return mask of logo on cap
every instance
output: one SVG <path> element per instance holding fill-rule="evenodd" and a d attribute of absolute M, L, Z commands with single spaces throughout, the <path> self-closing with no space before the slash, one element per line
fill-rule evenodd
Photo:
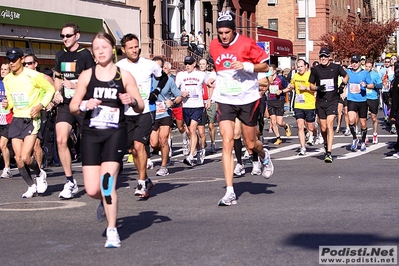
<path fill-rule="evenodd" d="M 19 48 L 16 47 L 14 48 L 9 49 L 6 53 L 6 57 L 11 60 L 13 60 L 24 56 L 23 53 L 23 51 Z"/>
<path fill-rule="evenodd" d="M 195 61 L 195 59 L 191 56 L 186 56 L 184 60 L 184 64 L 193 64 Z"/>
<path fill-rule="evenodd" d="M 230 12 L 228 11 L 224 11 L 226 12 L 219 12 L 219 15 L 217 21 L 221 22 L 222 21 L 233 21 L 233 18 Z"/>
<path fill-rule="evenodd" d="M 324 56 L 322 55 L 326 56 L 330 56 L 330 52 L 328 48 L 324 47 L 320 49 L 319 56 Z"/>
<path fill-rule="evenodd" d="M 360 56 L 356 54 L 351 57 L 351 61 L 358 62 L 360 61 Z"/>

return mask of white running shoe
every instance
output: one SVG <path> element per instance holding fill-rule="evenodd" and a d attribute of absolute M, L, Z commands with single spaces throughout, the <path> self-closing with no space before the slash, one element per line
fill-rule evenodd
<path fill-rule="evenodd" d="M 311 137 L 310 135 L 306 144 L 309 146 L 313 146 L 314 142 L 314 136 L 312 135 Z"/>
<path fill-rule="evenodd" d="M 183 154 L 184 156 L 188 156 L 190 153 L 190 143 L 188 142 L 184 143 L 183 141 Z"/>
<path fill-rule="evenodd" d="M 244 154 L 242 158 L 245 160 L 250 158 L 250 155 L 247 149 L 246 148 Z"/>
<path fill-rule="evenodd" d="M 183 161 L 183 163 L 190 166 L 194 166 L 195 165 L 193 156 L 191 154 L 187 156 Z"/>
<path fill-rule="evenodd" d="M 162 166 L 161 167 L 156 173 L 157 176 L 165 176 L 169 175 L 168 169 L 166 167 Z"/>
<path fill-rule="evenodd" d="M 262 176 L 268 179 L 272 176 L 274 172 L 274 168 L 269 152 L 266 148 L 264 148 L 265 156 L 262 160 L 259 156 L 259 163 L 261 163 L 263 167 L 262 172 Z"/>
<path fill-rule="evenodd" d="M 146 165 L 147 169 L 153 169 L 154 167 L 154 165 L 151 159 L 149 157 L 147 160 L 147 167 Z"/>
<path fill-rule="evenodd" d="M 203 164 L 204 162 L 206 151 L 205 149 L 201 149 L 201 150 L 197 152 L 197 164 Z"/>
<path fill-rule="evenodd" d="M 40 169 L 40 173 L 39 177 L 36 177 L 37 191 L 37 193 L 44 193 L 47 189 L 48 185 L 46 181 L 47 175 L 47 173 L 42 169 Z"/>
<path fill-rule="evenodd" d="M 243 164 L 238 164 L 235 166 L 234 173 L 235 175 L 240 176 L 245 174 L 245 168 Z"/>
<path fill-rule="evenodd" d="M 211 143 L 211 148 L 210 152 L 212 153 L 216 153 L 217 152 L 215 143 Z"/>
<path fill-rule="evenodd" d="M 69 199 L 73 197 L 78 191 L 78 188 L 77 183 L 75 179 L 73 179 L 73 182 L 67 180 L 62 191 L 60 192 L 59 197 L 60 198 L 65 199 Z"/>
<path fill-rule="evenodd" d="M 235 193 L 231 193 L 228 195 L 226 195 L 219 201 L 218 206 L 228 206 L 235 205 L 237 203 L 236 198 L 236 197 Z"/>
<path fill-rule="evenodd" d="M 302 156 L 306 154 L 306 148 L 302 148 L 301 146 L 299 153 L 296 155 L 301 156 Z"/>
<path fill-rule="evenodd" d="M 348 128 L 347 127 L 344 133 L 345 136 L 347 136 L 351 135 L 350 129 Z"/>
<path fill-rule="evenodd" d="M 121 243 L 118 232 L 116 228 L 107 228 L 106 235 L 107 239 L 105 244 L 105 248 L 119 248 L 121 245 Z"/>
<path fill-rule="evenodd" d="M 253 161 L 252 164 L 253 164 L 253 168 L 251 172 L 251 175 L 261 175 L 262 173 L 262 167 L 260 162 Z"/>
<path fill-rule="evenodd" d="M 27 191 L 23 194 L 22 193 L 22 198 L 30 198 L 38 196 L 37 192 L 37 188 L 36 184 L 32 184 L 34 185 L 29 186 Z"/>
<path fill-rule="evenodd" d="M 4 168 L 2 173 L 0 177 L 1 178 L 12 178 L 12 174 L 10 168 Z"/>
<path fill-rule="evenodd" d="M 374 144 L 378 144 L 378 135 L 377 134 L 373 134 L 373 139 L 372 143 Z"/>

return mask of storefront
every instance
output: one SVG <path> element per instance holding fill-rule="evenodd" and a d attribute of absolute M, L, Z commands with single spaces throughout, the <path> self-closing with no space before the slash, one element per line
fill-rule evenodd
<path fill-rule="evenodd" d="M 266 47 L 268 47 L 270 56 L 270 64 L 274 64 L 283 69 L 286 68 L 291 68 L 292 62 L 296 60 L 293 56 L 293 44 L 290 40 L 279 38 L 277 36 L 277 32 L 261 28 L 258 28 L 258 43 L 267 43 Z"/>
<path fill-rule="evenodd" d="M 140 32 L 139 13 L 138 9 L 130 7 L 107 6 L 99 3 L 81 2 L 78 9 L 74 9 L 73 2 L 69 7 L 64 0 L 58 8 L 57 0 L 53 0 L 54 8 L 54 12 L 37 10 L 33 10 L 30 2 L 23 2 L 27 5 L 17 5 L 26 7 L 26 9 L 9 6 L 0 6 L 0 57 L 5 56 L 6 51 L 11 47 L 20 47 L 26 53 L 34 53 L 39 59 L 39 66 L 44 67 L 52 67 L 54 63 L 55 54 L 63 48 L 63 43 L 60 37 L 60 32 L 63 25 L 68 22 L 72 22 L 76 24 L 80 27 L 81 33 L 79 43 L 84 46 L 89 47 L 93 38 L 97 32 L 102 31 L 110 33 L 115 39 L 117 44 L 120 44 L 120 39 L 123 37 L 124 33 L 121 29 L 121 23 L 127 17 L 135 17 L 130 19 Z M 106 14 L 110 17 L 115 17 L 115 20 L 111 19 L 95 17 L 95 14 Z M 45 5 L 46 1 L 42 0 L 36 0 L 34 4 L 38 6 Z M 74 13 L 72 9 L 79 10 L 79 15 L 69 15 Z M 126 15 L 122 19 L 115 14 Z M 85 15 L 91 11 L 93 15 Z"/>

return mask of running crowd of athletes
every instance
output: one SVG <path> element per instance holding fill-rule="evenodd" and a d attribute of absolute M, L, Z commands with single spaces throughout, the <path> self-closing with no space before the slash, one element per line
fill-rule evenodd
<path fill-rule="evenodd" d="M 216 24 L 218 37 L 210 42 L 210 55 L 215 67 L 209 72 L 207 60 L 203 58 L 198 62 L 190 55 L 184 59 L 185 70 L 172 75 L 171 64 L 156 56 L 151 60 L 140 56 L 140 44 L 137 35 L 127 33 L 121 40 L 121 48 L 125 58 L 115 63 L 115 40 L 106 33 L 99 33 L 93 38 L 91 51 L 79 45 L 80 29 L 75 23 L 65 23 L 60 34 L 66 48 L 57 53 L 54 68 L 37 72 L 38 60 L 34 54 L 26 54 L 19 48 L 15 47 L 8 50 L 1 68 L 0 146 L 4 163 L 2 178 L 12 178 L 10 166 L 13 157 L 20 174 L 29 187 L 22 198 L 30 198 L 45 192 L 47 188 L 45 166 L 58 156 L 67 180 L 58 198 L 70 200 L 79 190 L 72 171 L 72 162 L 77 153 L 81 156 L 85 192 L 91 197 L 98 200 L 97 219 L 108 221 L 105 247 L 112 248 L 121 245 L 116 225 L 118 200 L 115 186 L 124 155 L 128 152 L 128 162 L 133 162 L 138 172 L 138 180 L 134 195 L 147 199 L 153 184 L 146 171 L 154 165 L 150 158 L 150 147 L 161 155 L 161 164 L 156 176 L 169 176 L 168 165 L 172 153 L 171 130 L 174 120 L 183 140 L 182 149 L 185 158 L 183 162 L 190 166 L 204 163 L 206 143 L 205 126 L 209 129 L 211 154 L 216 152 L 216 116 L 222 140 L 222 164 L 226 185 L 225 195 L 218 201 L 218 206 L 230 206 L 237 203 L 232 177 L 246 174 L 242 158 L 244 145 L 252 164 L 251 174 L 270 178 L 275 170 L 268 151 L 263 145 L 264 117 L 270 118 L 270 129 L 276 136 L 275 145 L 283 144 L 278 127 L 284 128 L 286 136 L 291 136 L 291 127 L 283 120 L 285 97 L 291 93 L 292 105 L 297 123 L 300 148 L 297 156 L 306 155 L 306 146 L 324 144 L 326 164 L 334 161 L 331 153 L 334 133 L 340 133 L 341 117 L 345 117 L 345 135 L 352 135 L 351 150 L 366 150 L 367 116 L 370 111 L 373 123 L 373 143 L 378 143 L 376 114 L 381 106 L 394 131 L 399 98 L 395 76 L 399 76 L 399 68 L 394 57 L 385 60 L 385 65 L 376 73 L 373 60 L 352 55 L 350 68 L 331 61 L 328 48 L 321 48 L 318 62 L 313 63 L 311 71 L 306 60 L 299 59 L 287 82 L 283 76 L 278 74 L 276 65 L 267 65 L 267 55 L 254 41 L 237 33 L 233 14 L 221 11 Z M 73 144 L 79 139 L 78 151 L 71 152 L 71 135 Z M 50 162 L 43 162 L 43 154 L 50 154 L 55 150 Z M 335 118 L 338 114 L 338 125 L 334 131 Z M 360 123 L 360 139 L 358 135 L 357 124 Z M 233 151 L 237 161 L 235 165 Z"/>

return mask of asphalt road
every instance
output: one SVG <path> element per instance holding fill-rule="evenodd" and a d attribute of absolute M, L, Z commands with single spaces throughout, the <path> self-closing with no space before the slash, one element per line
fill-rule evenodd
<path fill-rule="evenodd" d="M 366 152 L 352 152 L 348 149 L 351 138 L 340 134 L 335 137 L 333 153 L 334 163 L 325 164 L 321 145 L 310 147 L 306 156 L 300 157 L 295 156 L 298 145 L 294 118 L 289 117 L 285 120 L 293 127 L 293 137 L 287 138 L 283 137 L 284 143 L 276 148 L 273 144 L 272 134 L 265 133 L 266 145 L 270 150 L 275 167 L 275 172 L 271 179 L 267 180 L 260 176 L 250 176 L 251 165 L 247 165 L 245 177 L 235 178 L 235 190 L 238 197 L 237 205 L 226 207 L 217 206 L 218 201 L 225 193 L 220 153 L 220 136 L 218 136 L 218 154 L 207 154 L 204 165 L 189 167 L 183 164 L 180 148 L 181 143 L 177 133 L 174 137 L 174 153 L 168 177 L 156 177 L 155 173 L 159 167 L 159 156 L 152 156 L 156 166 L 148 172 L 155 185 L 148 200 L 141 201 L 133 195 L 137 174 L 133 164 L 125 164 L 125 172 L 120 176 L 118 185 L 119 205 L 118 223 L 122 246 L 118 249 L 104 249 L 106 223 L 97 223 L 95 213 L 99 202 L 88 197 L 84 190 L 80 164 L 74 164 L 74 173 L 79 185 L 79 191 L 73 200 L 58 200 L 58 193 L 62 190 L 65 179 L 61 168 L 47 168 L 49 188 L 44 195 L 30 199 L 20 198 L 27 186 L 15 169 L 13 179 L 0 179 L 0 251 L 1 265 L 219 265 L 319 265 L 319 245 L 399 245 L 398 215 L 399 209 L 399 194 L 398 161 L 392 157 L 393 151 L 389 148 L 397 137 L 380 128 L 380 144 L 369 144 Z"/>

